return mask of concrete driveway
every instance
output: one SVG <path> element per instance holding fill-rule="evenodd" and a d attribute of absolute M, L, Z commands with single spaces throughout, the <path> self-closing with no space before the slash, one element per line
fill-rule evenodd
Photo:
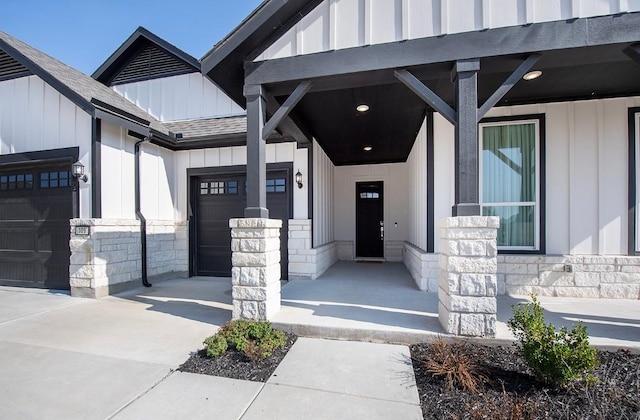
<path fill-rule="evenodd" d="M 144 290 L 144 297 L 134 292 L 101 300 L 73 298 L 63 293 L 17 288 L 0 288 L 0 390 L 0 417 L 16 419 L 56 418 L 99 419 L 108 418 L 159 382 L 189 357 L 190 352 L 202 347 L 202 339 L 215 333 L 217 327 L 231 318 L 231 296 L 224 302 L 219 302 L 230 287 L 228 279 L 194 279 L 164 282 L 162 288 Z M 171 297 L 162 296 L 171 289 Z"/>
<path fill-rule="evenodd" d="M 63 293 L 0 287 L 0 397 L 0 419 L 205 419 L 228 420 L 247 419 L 310 420 L 331 418 L 383 420 L 397 418 L 418 420 L 422 417 L 408 346 L 300 338 L 266 384 L 173 371 L 194 351 L 202 347 L 202 341 L 231 317 L 230 279 L 195 278 L 164 282 L 150 289 L 143 289 L 100 300 L 72 298 Z"/>

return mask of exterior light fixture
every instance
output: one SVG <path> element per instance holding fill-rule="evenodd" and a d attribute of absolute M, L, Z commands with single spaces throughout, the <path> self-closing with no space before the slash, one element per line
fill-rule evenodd
<path fill-rule="evenodd" d="M 72 174 L 77 180 L 81 180 L 86 183 L 88 180 L 88 178 L 86 174 L 84 174 L 84 165 L 79 161 L 78 161 L 72 164 Z"/>
<path fill-rule="evenodd" d="M 367 104 L 361 104 L 356 107 L 356 110 L 361 113 L 367 112 L 370 108 Z"/>
<path fill-rule="evenodd" d="M 366 146 L 362 149 L 367 152 L 368 152 L 372 150 L 373 149 L 372 146 Z"/>
<path fill-rule="evenodd" d="M 528 81 L 536 79 L 542 75 L 542 71 L 538 70 L 534 70 L 536 71 L 531 71 L 527 73 L 523 76 L 523 79 Z"/>
<path fill-rule="evenodd" d="M 303 187 L 303 176 L 299 169 L 295 175 L 295 182 L 296 182 L 299 189 L 302 189 Z"/>

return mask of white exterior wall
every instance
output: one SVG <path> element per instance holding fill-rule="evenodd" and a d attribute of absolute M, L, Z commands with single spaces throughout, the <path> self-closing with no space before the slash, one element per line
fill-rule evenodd
<path fill-rule="evenodd" d="M 385 234 L 385 258 L 401 261 L 403 244 L 409 237 L 408 207 L 409 193 L 407 189 L 408 168 L 406 163 L 395 163 L 393 164 L 342 166 L 335 167 L 334 174 L 334 239 L 346 246 L 350 243 L 355 250 L 356 213 L 355 190 L 356 182 L 377 181 L 383 181 L 384 218 Z M 345 259 L 346 254 L 341 250 L 341 259 Z"/>
<path fill-rule="evenodd" d="M 135 219 L 135 208 L 134 169 L 135 162 L 134 149 L 136 139 L 127 135 L 127 130 L 103 120 L 102 125 L 102 217 L 106 219 Z M 147 220 L 174 220 L 176 206 L 175 201 L 176 193 L 174 152 L 168 150 L 152 144 L 142 144 L 141 149 L 141 157 L 140 161 L 141 173 L 141 211 Z"/>
<path fill-rule="evenodd" d="M 113 86 L 114 90 L 160 121 L 171 121 L 201 118 L 222 117 L 245 114 L 245 111 L 234 102 L 215 85 L 198 72 L 189 74 L 162 78 Z"/>
<path fill-rule="evenodd" d="M 627 255 L 627 214 L 628 108 L 640 106 L 640 97 L 494 108 L 486 117 L 493 117 L 538 114 L 545 114 L 546 135 L 546 254 L 591 255 Z M 435 160 L 436 220 L 449 215 L 453 204 L 454 179 L 453 168 L 453 126 L 436 114 L 435 123 Z"/>
<path fill-rule="evenodd" d="M 542 22 L 640 11 L 640 0 L 439 0 L 325 0 L 256 59 L 258 61 L 346 48 L 456 33 Z"/>
<path fill-rule="evenodd" d="M 446 120 L 439 114 L 435 112 L 434 117 L 434 208 L 435 227 L 439 220 L 451 216 L 451 212 L 455 199 L 455 172 L 454 167 L 455 155 L 454 138 L 455 134 L 453 125 Z M 434 252 L 439 252 L 440 246 L 439 241 L 434 240 Z"/>
<path fill-rule="evenodd" d="M 0 155 L 72 147 L 79 147 L 79 159 L 84 165 L 89 179 L 87 183 L 80 182 L 80 217 L 90 217 L 91 213 L 91 116 L 61 94 L 36 75 L 0 82 Z"/>
<path fill-rule="evenodd" d="M 313 146 L 313 169 L 314 173 L 313 204 L 313 247 L 317 247 L 334 241 L 334 205 L 340 205 L 334 198 L 334 179 L 335 167 L 319 144 L 314 139 Z"/>
<path fill-rule="evenodd" d="M 427 201 L 434 198 L 427 198 L 427 121 L 425 120 L 418 134 L 410 154 L 407 160 L 407 185 L 408 195 L 407 208 L 408 216 L 407 220 L 408 226 L 408 242 L 409 242 L 423 251 L 427 249 Z"/>
<path fill-rule="evenodd" d="M 124 219 L 135 220 L 134 185 L 134 144 L 137 139 L 127 136 L 127 130 L 103 120 L 101 124 L 102 135 L 101 140 L 102 198 L 102 217 L 109 219 Z"/>
<path fill-rule="evenodd" d="M 188 189 L 187 168 L 222 167 L 226 166 L 247 165 L 246 146 L 238 146 L 221 148 L 180 151 L 175 153 L 175 183 L 173 187 L 177 194 L 175 220 L 184 220 L 188 219 L 187 204 L 187 193 Z M 296 149 L 296 143 L 279 143 L 277 144 L 268 144 L 266 148 L 266 163 L 274 163 L 293 162 L 293 174 L 299 169 L 303 174 L 307 174 L 307 149 Z M 293 183 L 294 219 L 307 219 L 307 187 L 300 189 Z"/>

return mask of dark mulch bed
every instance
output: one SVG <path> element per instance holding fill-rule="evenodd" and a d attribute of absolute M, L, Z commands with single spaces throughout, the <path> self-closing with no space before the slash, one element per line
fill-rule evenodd
<path fill-rule="evenodd" d="M 583 382 L 573 384 L 564 389 L 552 389 L 543 385 L 530 376 L 525 363 L 512 347 L 492 347 L 468 343 L 466 349 L 476 362 L 485 368 L 485 375 L 491 380 L 484 384 L 476 396 L 457 389 L 448 390 L 443 379 L 435 377 L 426 370 L 419 361 L 429 359 L 433 347 L 429 344 L 419 344 L 410 346 L 416 380 L 423 413 L 425 419 L 575 419 L 640 419 L 640 356 L 623 351 L 599 353 L 600 365 L 594 372 L 600 383 L 587 386 Z"/>
<path fill-rule="evenodd" d="M 260 361 L 254 362 L 249 359 L 242 353 L 234 350 L 228 351 L 221 356 L 214 358 L 207 357 L 204 349 L 192 354 L 190 358 L 178 368 L 179 371 L 217 376 L 238 379 L 260 382 L 266 382 L 275 370 L 297 339 L 297 336 L 289 333 L 285 333 L 287 337 L 285 346 L 274 351 L 272 355 L 265 359 Z"/>

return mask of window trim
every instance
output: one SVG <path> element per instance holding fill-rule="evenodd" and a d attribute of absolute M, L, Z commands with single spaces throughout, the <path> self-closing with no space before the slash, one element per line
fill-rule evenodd
<path fill-rule="evenodd" d="M 633 107 L 628 109 L 628 184 L 629 188 L 628 195 L 628 247 L 627 254 L 631 256 L 640 256 L 640 209 L 638 205 L 638 200 L 640 197 L 640 191 L 638 191 L 640 184 L 639 180 L 640 172 L 640 107 Z"/>
<path fill-rule="evenodd" d="M 534 246 L 530 247 L 502 246 L 498 248 L 498 254 L 544 254 L 546 246 L 546 203 L 545 199 L 546 195 L 546 162 L 545 147 L 546 139 L 545 114 L 529 114 L 527 115 L 517 115 L 505 117 L 495 117 L 482 119 L 479 123 L 478 138 L 478 155 L 479 195 L 478 199 L 481 210 L 484 205 L 483 202 L 482 161 L 483 143 L 482 128 L 486 126 L 498 126 L 534 123 L 536 132 L 536 159 L 537 163 L 536 178 L 536 197 L 535 214 L 536 218 L 535 239 Z M 531 202 L 512 202 L 514 203 L 507 203 L 511 206 L 525 205 Z M 506 203 L 492 203 L 495 204 L 508 204 Z"/>

